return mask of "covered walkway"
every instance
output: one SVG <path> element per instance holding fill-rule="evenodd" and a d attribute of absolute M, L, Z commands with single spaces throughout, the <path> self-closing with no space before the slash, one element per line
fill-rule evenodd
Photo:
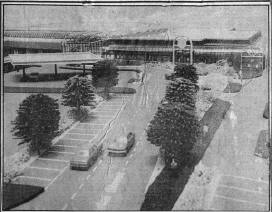
<path fill-rule="evenodd" d="M 85 74 L 85 66 L 94 64 L 99 61 L 103 60 L 103 58 L 99 56 L 89 52 L 69 52 L 65 53 L 48 53 L 26 54 L 11 54 L 3 59 L 5 64 L 10 64 L 16 69 L 14 70 L 18 70 L 22 69 L 23 70 L 23 74 L 25 77 L 25 68 L 32 66 L 40 66 L 48 64 L 54 64 L 55 71 L 55 75 L 57 75 L 58 64 L 59 65 L 64 65 L 71 64 L 82 65 L 83 74 Z"/>

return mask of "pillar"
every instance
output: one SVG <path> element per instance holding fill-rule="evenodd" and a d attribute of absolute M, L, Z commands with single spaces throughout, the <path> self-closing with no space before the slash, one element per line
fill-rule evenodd
<path fill-rule="evenodd" d="M 57 75 L 57 64 L 53 65 L 55 66 L 55 75 Z"/>
<path fill-rule="evenodd" d="M 23 77 L 27 76 L 26 75 L 25 71 L 25 67 L 23 67 Z"/>
<path fill-rule="evenodd" d="M 83 64 L 83 76 L 85 76 L 85 64 Z"/>

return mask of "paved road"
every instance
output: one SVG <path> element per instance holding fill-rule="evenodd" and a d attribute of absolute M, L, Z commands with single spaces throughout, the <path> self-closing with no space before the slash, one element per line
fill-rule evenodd
<path fill-rule="evenodd" d="M 46 186 L 46 191 L 31 201 L 14 209 L 19 210 L 110 210 L 139 210 L 144 197 L 144 191 L 151 175 L 157 159 L 158 149 L 145 140 L 145 129 L 156 110 L 158 103 L 163 96 L 165 91 L 164 70 L 159 67 L 154 67 L 151 71 L 147 72 L 147 76 L 145 80 L 145 84 L 139 87 L 136 94 L 126 98 L 126 103 L 116 119 L 112 124 L 104 140 L 104 147 L 106 148 L 113 138 L 123 133 L 125 127 L 126 133 L 132 131 L 136 133 L 136 144 L 127 157 L 122 158 L 116 157 L 109 157 L 106 151 L 88 171 L 73 171 L 69 169 L 68 163 L 69 159 L 74 152 L 72 147 L 80 145 L 84 147 L 85 142 L 90 142 L 97 134 L 99 130 L 104 130 L 104 122 L 111 120 L 122 106 L 119 100 L 115 98 L 98 108 L 94 113 L 97 118 L 93 124 L 93 118 L 76 126 L 65 135 L 44 157 L 40 158 L 31 165 L 32 174 L 27 175 L 29 178 L 28 182 L 38 181 L 38 184 L 42 184 Z M 38 174 L 33 172 L 34 169 L 43 172 Z M 34 166 L 39 167 L 45 166 L 43 170 L 38 168 L 33 168 Z"/>
<path fill-rule="evenodd" d="M 234 112 L 228 114 L 223 121 L 221 126 L 216 134 L 212 143 L 208 149 L 202 161 L 208 166 L 216 166 L 220 171 L 220 175 L 217 187 L 210 205 L 210 209 L 223 210 L 258 210 L 267 211 L 269 205 L 268 196 L 269 198 L 268 189 L 269 185 L 268 180 L 268 161 L 254 155 L 254 153 L 258 137 L 260 131 L 268 128 L 268 121 L 262 117 L 263 110 L 267 101 L 267 71 L 262 77 L 251 80 L 247 80 L 247 84 L 241 92 L 231 98 L 234 104 L 231 110 Z"/>

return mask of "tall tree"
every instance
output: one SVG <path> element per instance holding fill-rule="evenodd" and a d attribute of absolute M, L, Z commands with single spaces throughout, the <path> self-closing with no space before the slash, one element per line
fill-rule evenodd
<path fill-rule="evenodd" d="M 107 100 L 110 96 L 109 97 L 109 92 L 110 88 L 118 84 L 118 70 L 114 63 L 110 60 L 103 60 L 105 61 L 100 61 L 95 64 L 92 69 L 92 75 L 93 83 L 95 87 L 103 87 L 104 89 L 104 94 Z"/>
<path fill-rule="evenodd" d="M 195 106 L 196 94 L 198 90 L 195 79 L 191 78 L 195 75 L 188 76 L 184 74 L 187 78 L 175 78 L 166 89 L 166 95 L 152 121 L 151 121 L 147 130 L 147 140 L 156 145 L 161 147 L 164 153 L 164 158 L 167 166 L 172 166 L 173 161 L 178 167 L 188 161 L 188 157 L 190 157 L 190 152 L 199 134 L 199 124 L 195 114 Z"/>
<path fill-rule="evenodd" d="M 40 154 L 42 149 L 49 147 L 52 139 L 56 136 L 58 131 L 59 125 L 60 116 L 59 107 L 57 100 L 53 99 L 46 95 L 40 94 L 31 95 L 24 100 L 20 105 L 17 111 L 17 117 L 12 123 L 14 126 L 12 130 L 13 135 L 23 140 L 19 144 L 29 143 L 31 152 L 36 151 Z"/>
<path fill-rule="evenodd" d="M 190 80 L 193 83 L 197 83 L 198 79 L 198 74 L 197 76 L 196 68 L 192 65 L 179 64 L 177 65 L 176 65 L 174 69 L 173 78 L 178 78 L 182 77 L 182 78 Z"/>
<path fill-rule="evenodd" d="M 72 77 L 66 82 L 64 90 L 62 94 L 62 103 L 63 105 L 72 107 L 76 108 L 77 114 L 78 115 L 80 115 L 82 107 L 83 106 L 87 106 L 94 102 L 95 96 L 94 92 L 94 88 L 92 85 L 92 81 L 85 77 L 73 76 L 75 77 Z"/>

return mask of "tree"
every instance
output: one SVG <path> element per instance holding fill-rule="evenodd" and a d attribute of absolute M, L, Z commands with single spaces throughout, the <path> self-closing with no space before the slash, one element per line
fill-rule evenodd
<path fill-rule="evenodd" d="M 176 65 L 174 69 L 174 73 L 172 74 L 173 78 L 179 78 L 181 77 L 189 80 L 193 83 L 197 83 L 198 79 L 198 76 L 196 72 L 196 68 L 192 65 L 191 65 L 180 64 Z"/>
<path fill-rule="evenodd" d="M 12 123 L 15 127 L 12 129 L 13 135 L 23 140 L 18 144 L 30 143 L 30 150 L 34 152 L 37 151 L 40 156 L 40 154 L 42 149 L 49 147 L 53 138 L 57 135 L 58 131 L 60 117 L 59 106 L 56 100 L 46 95 L 42 94 L 38 94 L 34 95 L 31 95 L 24 100 L 20 105 L 17 111 L 17 115 L 16 119 Z"/>
<path fill-rule="evenodd" d="M 110 96 L 109 97 L 109 92 L 110 88 L 118 84 L 118 70 L 113 62 L 109 60 L 103 60 L 105 61 L 100 61 L 95 64 L 92 69 L 92 73 L 93 83 L 95 87 L 103 87 L 104 89 L 104 94 L 107 100 Z"/>
<path fill-rule="evenodd" d="M 188 109 L 195 110 L 195 107 L 196 95 L 199 89 L 198 85 L 189 80 L 182 78 L 178 78 L 174 80 L 170 82 L 171 83 L 167 86 L 166 91 L 165 100 L 169 102 L 172 102 L 172 104 L 180 104 L 180 106 L 187 107 Z"/>
<path fill-rule="evenodd" d="M 190 152 L 199 135 L 199 124 L 195 114 L 195 100 L 198 87 L 193 79 L 193 81 L 183 78 L 174 79 L 166 89 L 166 95 L 152 121 L 151 121 L 147 130 L 147 140 L 153 144 L 161 147 L 161 149 L 164 153 L 164 158 L 167 166 L 171 166 L 173 162 L 179 166 L 187 162 L 190 157 Z"/>
<path fill-rule="evenodd" d="M 66 106 L 74 107 L 76 110 L 77 118 L 81 114 L 82 106 L 87 106 L 94 102 L 95 96 L 94 91 L 94 87 L 92 86 L 92 82 L 87 77 L 83 77 L 75 76 L 73 77 L 72 77 L 66 82 L 64 90 L 62 94 L 62 103 L 65 107 Z"/>

